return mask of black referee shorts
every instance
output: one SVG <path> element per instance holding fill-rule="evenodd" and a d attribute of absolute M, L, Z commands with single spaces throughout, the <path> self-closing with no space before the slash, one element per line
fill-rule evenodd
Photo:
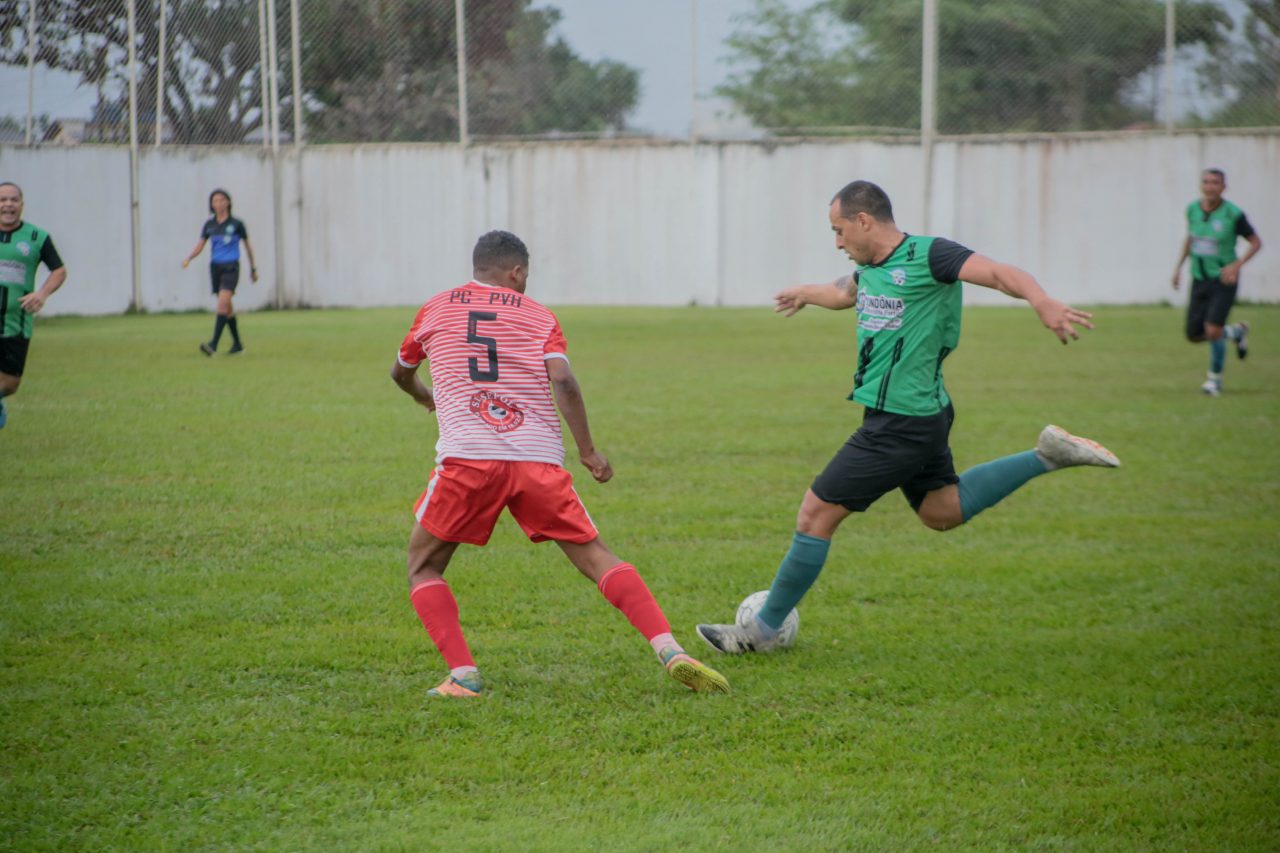
<path fill-rule="evenodd" d="M 238 262 L 212 263 L 210 266 L 212 294 L 217 295 L 220 290 L 228 290 L 234 293 L 238 284 L 240 267 Z"/>
<path fill-rule="evenodd" d="M 889 491 L 900 488 L 913 509 L 918 509 L 928 492 L 958 482 L 949 445 L 949 432 L 954 419 L 954 409 L 950 405 L 932 416 L 906 416 L 868 408 L 865 412 L 863 424 L 846 442 L 814 481 L 811 488 L 816 496 L 827 502 L 841 505 L 853 512 L 861 512 Z"/>

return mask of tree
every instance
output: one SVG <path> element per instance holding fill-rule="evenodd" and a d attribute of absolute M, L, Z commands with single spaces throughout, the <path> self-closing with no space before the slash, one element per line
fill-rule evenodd
<path fill-rule="evenodd" d="M 377 3 L 325 0 L 309 5 L 303 32 L 303 75 L 308 93 L 309 130 L 314 138 L 334 141 L 389 140 L 453 140 L 459 137 L 454 5 L 436 0 L 383 0 Z M 590 132 L 622 127 L 639 99 L 639 75 L 635 70 L 614 62 L 589 63 L 576 56 L 563 40 L 552 35 L 561 14 L 553 8 L 531 9 L 529 0 L 472 0 L 466 8 L 469 126 L 474 135 L 536 134 L 549 131 Z"/>
<path fill-rule="evenodd" d="M 1159 61 L 1164 43 L 1163 8 L 1151 0 L 1058 0 L 1054 2 L 939 0 L 938 127 L 949 133 L 1108 129 L 1150 119 L 1150 113 L 1130 101 L 1132 82 Z M 803 11 L 791 12 L 778 0 L 757 0 L 756 11 L 730 40 L 738 70 L 720 90 L 758 124 L 776 128 L 833 125 L 856 127 L 920 128 L 921 0 L 824 0 Z M 1178 44 L 1217 45 L 1225 13 L 1205 0 L 1179 0 Z"/>
<path fill-rule="evenodd" d="M 165 96 L 165 122 L 171 142 L 237 143 L 261 124 L 257 0 L 167 0 L 168 45 Z M 105 138 L 114 140 L 121 129 L 105 125 L 107 116 L 127 115 L 128 31 L 125 4 L 74 0 L 40 0 L 36 61 L 80 75 L 81 83 L 98 89 L 99 97 L 94 123 Z M 141 124 L 155 124 L 159 45 L 159 5 L 140 1 L 136 8 L 139 114 Z M 25 24 L 14 3 L 0 5 L 0 30 L 25 33 Z M 26 45 L 13 35 L 0 44 L 0 62 L 13 63 L 25 61 Z"/>
<path fill-rule="evenodd" d="M 1235 96 L 1204 123 L 1214 126 L 1280 126 L 1280 5 L 1271 0 L 1243 0 L 1247 11 L 1240 22 L 1240 37 L 1226 38 L 1214 54 L 1205 72 L 1221 92 L 1229 92 Z"/>
<path fill-rule="evenodd" d="M 308 0 L 300 5 L 303 102 L 308 138 L 321 141 L 457 140 L 459 131 L 454 3 L 447 0 Z M 586 63 L 552 33 L 561 15 L 555 8 L 531 9 L 531 0 L 471 0 L 466 5 L 471 126 L 475 134 L 539 133 L 555 129 L 574 133 L 622 127 L 639 99 L 638 71 L 613 62 Z M 139 72 L 139 117 L 144 129 L 155 121 L 160 2 L 166 2 L 167 60 L 164 111 L 168 140 L 189 143 L 240 143 L 263 126 L 258 0 L 138 0 L 136 25 Z M 127 23 L 124 3 L 95 0 L 40 0 L 37 62 L 72 72 L 99 91 L 98 117 L 119 115 L 127 105 Z M 0 3 L 0 62 L 25 63 L 25 18 L 17 3 Z M 276 0 L 277 30 L 280 39 L 281 123 L 287 133 L 292 126 L 288 0 Z M 104 137 L 117 136 L 119 128 L 104 128 Z"/>

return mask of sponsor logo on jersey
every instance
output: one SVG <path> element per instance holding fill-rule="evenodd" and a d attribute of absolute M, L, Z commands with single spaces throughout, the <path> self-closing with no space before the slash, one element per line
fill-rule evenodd
<path fill-rule="evenodd" d="M 525 418 L 524 413 L 516 406 L 505 398 L 490 391 L 483 391 L 474 395 L 469 402 L 469 409 L 497 433 L 511 432 L 521 426 Z"/>
<path fill-rule="evenodd" d="M 27 272 L 26 265 L 21 262 L 14 260 L 4 260 L 0 262 L 0 284 L 15 285 L 25 285 Z"/>
<path fill-rule="evenodd" d="M 902 322 L 902 316 L 905 312 L 906 302 L 902 298 L 882 295 L 869 295 L 861 289 L 857 298 L 858 324 L 859 328 L 872 331 L 900 329 Z"/>

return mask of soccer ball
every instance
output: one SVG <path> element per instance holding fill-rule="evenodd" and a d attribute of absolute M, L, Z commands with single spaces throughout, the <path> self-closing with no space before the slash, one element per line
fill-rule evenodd
<path fill-rule="evenodd" d="M 741 627 L 748 627 L 752 625 L 758 611 L 763 607 L 768 596 L 768 590 L 763 590 L 750 595 L 742 601 L 738 608 L 736 616 L 736 624 Z M 793 609 L 785 618 L 777 636 L 777 647 L 788 647 L 793 644 L 798 630 L 800 618 L 797 610 Z"/>

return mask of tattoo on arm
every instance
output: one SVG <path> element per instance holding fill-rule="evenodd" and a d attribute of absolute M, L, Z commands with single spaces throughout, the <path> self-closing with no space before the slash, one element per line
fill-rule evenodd
<path fill-rule="evenodd" d="M 834 284 L 836 288 L 843 291 L 851 296 L 856 293 L 857 284 L 854 275 L 850 274 L 842 277 L 835 280 Z"/>

